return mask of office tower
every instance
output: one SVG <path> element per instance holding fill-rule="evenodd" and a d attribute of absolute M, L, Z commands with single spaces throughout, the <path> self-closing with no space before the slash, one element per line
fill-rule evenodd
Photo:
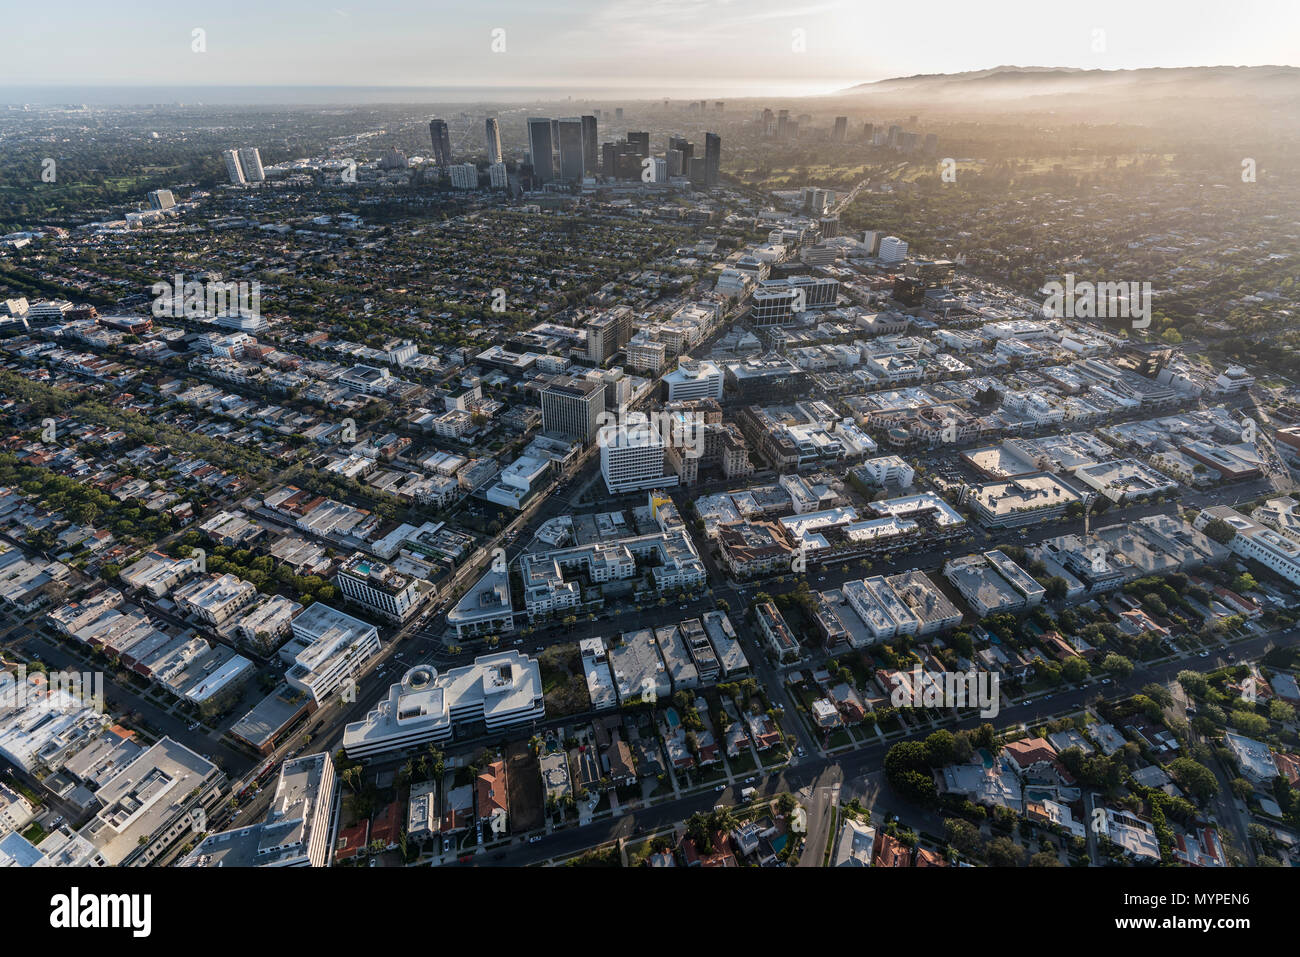
<path fill-rule="evenodd" d="M 891 125 L 888 129 L 888 134 L 887 145 L 892 148 L 897 147 L 900 143 L 901 136 L 903 131 L 901 127 L 897 125 Z"/>
<path fill-rule="evenodd" d="M 647 132 L 629 132 L 627 135 L 627 142 L 638 154 L 643 159 L 650 157 L 649 139 L 651 135 Z"/>
<path fill-rule="evenodd" d="M 668 164 L 666 159 L 655 157 L 651 159 L 654 183 L 667 183 L 669 177 Z"/>
<path fill-rule="evenodd" d="M 558 121 L 559 140 L 560 180 L 571 183 L 581 183 L 583 177 L 584 159 L 582 122 L 580 118 L 565 118 Z"/>
<path fill-rule="evenodd" d="M 590 319 L 585 326 L 586 336 L 586 353 L 588 359 L 599 364 L 612 359 L 626 344 L 631 337 L 632 310 L 629 306 L 621 305 Z"/>
<path fill-rule="evenodd" d="M 669 149 L 666 157 L 669 167 L 669 174 L 675 176 L 688 176 L 690 172 L 690 161 L 693 156 L 693 145 L 684 138 L 675 136 L 669 138 Z"/>
<path fill-rule="evenodd" d="M 262 182 L 266 179 L 258 148 L 240 148 L 238 152 L 241 167 L 248 182 Z"/>
<path fill-rule="evenodd" d="M 463 189 L 477 189 L 478 183 L 477 169 L 473 163 L 464 163 L 462 164 L 454 164 L 449 167 L 452 188 Z"/>
<path fill-rule="evenodd" d="M 633 424 L 609 427 L 601 437 L 601 472 L 610 495 L 655 488 L 665 484 L 664 473 L 665 446 L 662 437 L 656 429 L 644 422 Z"/>
<path fill-rule="evenodd" d="M 886 236 L 880 240 L 879 249 L 879 258 L 885 262 L 901 262 L 907 257 L 908 243 L 894 236 Z"/>
<path fill-rule="evenodd" d="M 691 185 L 696 188 L 704 188 L 707 184 L 707 167 L 705 157 L 693 157 L 690 161 L 688 174 L 690 179 Z"/>
<path fill-rule="evenodd" d="M 585 115 L 581 117 L 582 125 L 583 149 L 583 176 L 594 177 L 598 174 L 598 139 L 597 118 L 593 115 Z"/>
<path fill-rule="evenodd" d="M 450 165 L 451 157 L 451 148 L 447 123 L 443 120 L 435 118 L 431 120 L 429 125 L 435 164 L 444 167 Z"/>
<path fill-rule="evenodd" d="M 937 134 L 929 133 L 925 135 L 924 144 L 924 149 L 926 153 L 931 154 L 937 153 Z"/>
<path fill-rule="evenodd" d="M 222 152 L 222 156 L 225 163 L 227 173 L 229 180 L 232 185 L 241 185 L 247 183 L 241 166 L 237 152 L 231 148 Z"/>
<path fill-rule="evenodd" d="M 713 187 L 717 186 L 719 181 L 721 140 L 719 135 L 708 131 L 705 136 L 705 186 Z"/>
<path fill-rule="evenodd" d="M 612 179 L 616 176 L 617 168 L 617 144 L 610 142 L 602 144 L 602 171 L 605 176 Z"/>
<path fill-rule="evenodd" d="M 639 153 L 624 144 L 620 149 L 616 157 L 616 178 L 621 180 L 630 181 L 640 180 L 643 168 L 643 161 Z"/>
<path fill-rule="evenodd" d="M 832 142 L 837 143 L 844 143 L 847 131 L 847 116 L 838 116 L 835 118 L 831 138 Z"/>
<path fill-rule="evenodd" d="M 174 194 L 169 190 L 163 189 L 148 192 L 148 196 L 151 208 L 155 210 L 164 210 L 173 207 L 175 204 Z"/>
<path fill-rule="evenodd" d="M 774 117 L 773 111 L 769 108 L 764 108 L 762 112 L 762 123 L 765 131 L 768 129 L 773 121 Z"/>
<path fill-rule="evenodd" d="M 615 113 L 617 121 L 622 121 L 624 117 L 624 109 L 621 107 L 617 107 Z"/>
<path fill-rule="evenodd" d="M 788 133 L 789 123 L 789 115 L 788 110 L 780 110 L 777 119 L 777 136 L 781 139 L 785 139 Z"/>
<path fill-rule="evenodd" d="M 868 230 L 864 232 L 863 244 L 868 256 L 874 256 L 878 255 L 881 241 L 883 237 L 883 232 L 879 230 Z"/>
<path fill-rule="evenodd" d="M 668 402 L 706 398 L 722 400 L 724 387 L 724 374 L 721 366 L 711 361 L 682 358 L 679 362 L 677 368 L 663 377 Z"/>
<path fill-rule="evenodd" d="M 485 124 L 487 153 L 489 164 L 500 164 L 503 159 L 498 118 L 494 117 L 487 117 Z"/>
<path fill-rule="evenodd" d="M 866 143 L 872 144 L 874 139 L 874 124 L 870 122 L 865 122 L 863 129 L 863 138 Z"/>
<path fill-rule="evenodd" d="M 237 153 L 239 164 L 246 182 L 262 182 L 266 179 L 260 157 L 260 151 L 256 148 L 240 148 Z"/>
<path fill-rule="evenodd" d="M 493 188 L 508 188 L 508 175 L 504 162 L 498 162 L 489 166 L 488 170 L 490 186 Z"/>
<path fill-rule="evenodd" d="M 557 433 L 586 444 L 595 440 L 598 429 L 600 413 L 604 411 L 604 384 L 597 381 L 569 376 L 559 376 L 544 388 L 541 394 L 542 423 L 543 431 Z"/>
<path fill-rule="evenodd" d="M 527 121 L 528 139 L 530 158 L 534 173 L 535 182 L 541 184 L 554 180 L 554 170 L 552 156 L 552 121 L 548 118 L 531 117 Z"/>

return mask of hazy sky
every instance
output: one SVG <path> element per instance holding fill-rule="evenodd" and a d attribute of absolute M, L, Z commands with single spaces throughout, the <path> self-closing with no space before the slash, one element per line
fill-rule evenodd
<path fill-rule="evenodd" d="M 485 86 L 647 90 L 673 94 L 764 95 L 821 92 L 888 76 L 972 70 L 1003 64 L 1119 68 L 1151 66 L 1293 64 L 1300 60 L 1300 0 L 872 0 L 370 0 L 366 2 L 290 0 L 62 0 L 6 4 L 0 19 L 10 40 L 0 61 L 0 83 L 6 86 L 91 83 L 189 87 L 206 85 Z M 192 30 L 206 30 L 206 53 L 192 52 Z M 492 53 L 492 30 L 504 29 L 505 52 Z"/>

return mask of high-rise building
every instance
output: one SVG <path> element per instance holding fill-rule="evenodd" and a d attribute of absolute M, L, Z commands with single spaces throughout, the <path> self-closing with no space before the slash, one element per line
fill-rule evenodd
<path fill-rule="evenodd" d="M 258 148 L 252 147 L 247 147 L 239 149 L 239 158 L 241 167 L 248 182 L 265 182 L 265 175 Z"/>
<path fill-rule="evenodd" d="M 339 568 L 336 577 L 340 590 L 347 598 L 374 613 L 391 621 L 404 621 L 418 608 L 424 596 L 417 586 L 416 579 L 399 573 L 384 563 L 357 551 Z"/>
<path fill-rule="evenodd" d="M 602 363 L 614 357 L 626 344 L 631 337 L 632 316 L 633 312 L 630 306 L 621 305 L 588 320 L 585 327 L 587 358 L 596 363 Z"/>
<path fill-rule="evenodd" d="M 692 186 L 696 188 L 704 188 L 707 184 L 707 165 L 704 157 L 695 157 L 690 160 L 688 173 Z"/>
<path fill-rule="evenodd" d="M 712 187 L 717 186 L 719 181 L 721 140 L 719 134 L 708 132 L 705 136 L 705 182 L 707 186 Z"/>
<path fill-rule="evenodd" d="M 831 137 L 832 143 L 844 143 L 847 132 L 847 123 L 848 121 L 846 116 L 837 116 L 834 121 Z"/>
<path fill-rule="evenodd" d="M 477 167 L 472 163 L 464 163 L 462 164 L 452 164 L 449 169 L 452 188 L 463 189 L 475 189 L 478 185 Z"/>
<path fill-rule="evenodd" d="M 444 167 L 449 166 L 451 161 L 451 149 L 448 126 L 444 120 L 435 118 L 431 120 L 429 124 L 435 165 Z"/>
<path fill-rule="evenodd" d="M 498 164 L 502 162 L 503 158 L 500 135 L 499 122 L 496 117 L 487 117 L 485 124 L 487 153 L 489 164 Z"/>
<path fill-rule="evenodd" d="M 488 170 L 490 187 L 494 188 L 508 188 L 509 183 L 507 171 L 504 162 L 498 162 L 489 166 Z"/>
<path fill-rule="evenodd" d="M 650 157 L 650 136 L 649 132 L 629 132 L 627 135 L 627 142 L 638 154 L 643 159 Z"/>
<path fill-rule="evenodd" d="M 583 124 L 581 118 L 566 118 L 558 121 L 559 129 L 560 178 L 568 183 L 581 183 L 584 173 Z"/>
<path fill-rule="evenodd" d="M 780 110 L 777 117 L 777 136 L 781 139 L 785 139 L 789 132 L 789 114 L 788 110 Z"/>
<path fill-rule="evenodd" d="M 224 150 L 222 154 L 229 180 L 232 185 L 242 185 L 246 183 L 245 176 L 240 163 L 238 153 L 233 149 Z"/>
<path fill-rule="evenodd" d="M 542 424 L 544 431 L 558 433 L 587 444 L 595 440 L 597 434 L 600 414 L 604 411 L 604 383 L 570 376 L 559 376 L 542 390 L 541 397 Z"/>
<path fill-rule="evenodd" d="M 865 122 L 863 128 L 863 138 L 866 143 L 872 144 L 874 139 L 874 124 L 870 122 Z"/>
<path fill-rule="evenodd" d="M 880 239 L 879 250 L 879 258 L 885 262 L 901 262 L 907 257 L 908 243 L 894 236 L 887 236 Z"/>
<path fill-rule="evenodd" d="M 613 495 L 661 487 L 665 484 L 664 471 L 665 447 L 662 437 L 654 427 L 643 424 L 612 426 L 602 430 L 600 443 L 601 469 L 608 491 Z M 677 483 L 674 475 L 672 484 Z"/>
<path fill-rule="evenodd" d="M 165 189 L 159 189 L 148 193 L 151 208 L 155 210 L 164 210 L 175 206 L 175 201 L 173 193 L 169 190 Z"/>
<path fill-rule="evenodd" d="M 583 144 L 583 172 L 585 177 L 594 177 L 598 174 L 599 152 L 597 118 L 593 115 L 585 115 L 581 117 Z"/>
<path fill-rule="evenodd" d="M 530 117 L 527 121 L 529 152 L 535 181 L 540 184 L 552 181 L 555 177 L 553 157 L 552 121 L 548 118 Z"/>
<path fill-rule="evenodd" d="M 621 122 L 624 118 L 624 108 L 620 107 L 617 107 L 615 113 L 616 119 Z"/>

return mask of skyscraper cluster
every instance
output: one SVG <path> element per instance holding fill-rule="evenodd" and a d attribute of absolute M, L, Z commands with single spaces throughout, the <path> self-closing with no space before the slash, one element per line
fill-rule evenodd
<path fill-rule="evenodd" d="M 679 136 L 670 136 L 666 150 L 662 156 L 652 155 L 649 131 L 629 131 L 623 139 L 598 144 L 597 116 L 587 116 L 556 120 L 533 116 L 527 120 L 529 152 L 535 186 L 555 182 L 574 184 L 599 175 L 608 180 L 635 181 L 663 183 L 674 177 L 686 177 L 698 188 L 718 185 L 721 153 L 721 137 L 715 133 L 706 133 L 703 150 L 698 153 L 694 144 Z"/>

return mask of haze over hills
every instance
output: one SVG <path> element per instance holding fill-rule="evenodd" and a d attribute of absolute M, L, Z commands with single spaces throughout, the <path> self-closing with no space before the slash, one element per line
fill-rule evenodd
<path fill-rule="evenodd" d="M 1156 98 L 1174 95 L 1215 96 L 1295 96 L 1300 94 L 1300 68 L 1289 66 L 1227 66 L 1109 70 L 1056 67 L 1003 65 L 989 69 L 951 74 L 920 74 L 859 84 L 845 90 L 841 94 L 941 97 L 973 97 L 1007 99 L 1057 95 L 1100 94 Z"/>

